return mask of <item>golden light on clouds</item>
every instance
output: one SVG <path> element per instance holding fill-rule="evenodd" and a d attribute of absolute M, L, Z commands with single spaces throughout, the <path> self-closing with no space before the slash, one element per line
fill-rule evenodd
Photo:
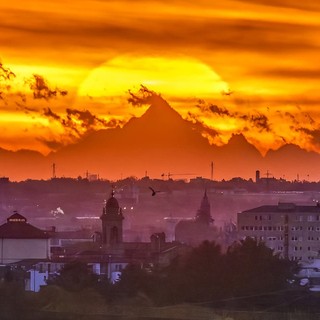
<path fill-rule="evenodd" d="M 272 148 L 277 148 L 286 143 L 294 143 L 308 150 L 320 151 L 319 133 L 320 125 L 319 101 L 320 69 L 318 65 L 320 42 L 320 4 L 315 0 L 304 2 L 296 0 L 227 0 L 216 2 L 205 0 L 190 2 L 177 0 L 135 1 L 127 0 L 115 1 L 63 0 L 51 1 L 30 0 L 27 7 L 19 1 L 0 3 L 0 62 L 16 74 L 16 78 L 8 80 L 0 76 L 0 122 L 6 133 L 6 141 L 2 140 L 1 146 L 16 149 L 21 147 L 24 133 L 28 137 L 25 147 L 47 152 L 62 144 L 80 139 L 91 131 L 121 125 L 131 117 L 140 115 L 146 108 L 134 108 L 127 103 L 128 91 L 138 89 L 141 84 L 161 94 L 182 116 L 200 124 L 207 130 L 205 134 L 218 144 L 226 143 L 233 133 L 241 133 L 263 153 Z M 49 89 L 41 98 L 34 99 L 34 91 L 28 83 L 34 74 L 43 76 Z M 48 93 L 57 89 L 56 95 L 48 97 Z M 69 92 L 64 96 L 60 95 L 61 90 Z"/>

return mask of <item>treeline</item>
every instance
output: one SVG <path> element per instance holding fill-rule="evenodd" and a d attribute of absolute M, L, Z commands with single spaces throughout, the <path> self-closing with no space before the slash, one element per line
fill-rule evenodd
<path fill-rule="evenodd" d="M 108 313 L 115 306 L 146 306 L 150 307 L 174 305 L 188 303 L 216 308 L 237 308 L 233 301 L 246 296 L 252 298 L 266 295 L 272 292 L 278 293 L 288 290 L 288 279 L 292 278 L 295 266 L 293 262 L 282 259 L 262 243 L 251 239 L 247 239 L 231 246 L 226 252 L 222 252 L 218 244 L 206 241 L 183 256 L 179 256 L 166 268 L 159 268 L 145 269 L 138 265 L 129 265 L 123 270 L 120 280 L 113 284 L 106 279 L 93 274 L 86 264 L 79 262 L 73 262 L 65 265 L 58 276 L 41 289 L 39 293 L 25 292 L 22 286 L 11 277 L 7 277 L 0 285 L 0 315 L 14 315 L 39 311 L 94 313 Z M 254 300 L 250 308 L 256 309 L 257 305 Z M 264 301 L 264 308 L 268 308 L 268 302 Z"/>
<path fill-rule="evenodd" d="M 261 242 L 257 242 L 251 238 L 230 246 L 226 253 L 222 253 L 221 248 L 218 244 L 206 241 L 186 255 L 178 257 L 166 268 L 149 272 L 136 266 L 128 266 L 124 271 L 119 282 L 114 287 L 112 297 L 131 297 L 142 292 L 157 305 L 175 304 L 185 302 L 211 302 L 215 304 L 220 300 L 242 296 L 257 295 L 285 289 L 288 284 L 287 280 L 292 277 L 295 265 L 291 262 L 280 258 Z"/>
<path fill-rule="evenodd" d="M 66 265 L 59 276 L 49 284 L 61 287 L 68 291 L 74 292 L 92 288 L 96 290 L 109 302 L 119 302 L 140 296 L 144 297 L 154 305 L 166 305 L 193 302 L 215 302 L 224 299 L 249 295 L 257 295 L 285 289 L 288 285 L 288 279 L 292 277 L 295 264 L 289 261 L 280 258 L 261 242 L 257 242 L 251 238 L 230 246 L 226 253 L 222 252 L 220 246 L 214 242 L 205 241 L 200 246 L 193 249 L 186 255 L 177 257 L 167 268 L 143 268 L 139 265 L 129 265 L 123 270 L 120 280 L 114 284 L 110 284 L 107 279 L 101 279 L 90 273 L 85 265 L 79 262 Z"/>

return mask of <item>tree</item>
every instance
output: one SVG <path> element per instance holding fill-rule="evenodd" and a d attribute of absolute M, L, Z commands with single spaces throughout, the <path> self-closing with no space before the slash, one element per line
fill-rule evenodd
<path fill-rule="evenodd" d="M 251 238 L 247 238 L 229 247 L 229 248 L 226 254 L 226 271 L 227 273 L 226 284 L 231 295 L 244 295 L 270 292 L 276 290 L 283 289 L 287 283 L 287 279 L 291 276 L 292 266 L 292 262 L 280 258 L 279 255 L 275 255 L 272 249 L 268 248 L 263 242 L 257 241 Z"/>
<path fill-rule="evenodd" d="M 201 245 L 194 249 L 188 254 L 175 260 L 169 267 L 167 271 L 166 284 L 168 295 L 168 303 L 189 302 L 201 301 L 213 299 L 221 296 L 223 290 L 224 268 L 224 259 L 221 251 L 221 247 L 214 242 L 204 241 Z"/>
<path fill-rule="evenodd" d="M 84 289 L 90 287 L 94 286 L 97 282 L 97 278 L 88 267 L 86 263 L 76 261 L 65 264 L 60 273 L 55 279 L 54 279 L 47 283 L 57 285 L 62 287 L 68 291 L 79 291 Z"/>
<path fill-rule="evenodd" d="M 115 283 L 116 290 L 120 296 L 125 297 L 132 297 L 136 295 L 140 292 L 148 295 L 151 294 L 154 288 L 153 283 L 155 276 L 149 272 L 145 269 L 141 268 L 141 266 L 136 264 L 129 264 L 122 272 L 119 282 Z"/>

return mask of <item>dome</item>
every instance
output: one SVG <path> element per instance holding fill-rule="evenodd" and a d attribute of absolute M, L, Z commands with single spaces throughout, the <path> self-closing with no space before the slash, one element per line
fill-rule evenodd
<path fill-rule="evenodd" d="M 105 208 L 105 214 L 119 214 L 120 207 L 118 201 L 114 196 L 114 191 L 112 191 L 111 196 L 106 203 Z"/>
<path fill-rule="evenodd" d="M 111 199 L 110 197 L 106 204 L 106 209 L 117 209 L 118 211 L 119 207 L 119 204 L 117 200 L 117 199 L 112 196 Z"/>

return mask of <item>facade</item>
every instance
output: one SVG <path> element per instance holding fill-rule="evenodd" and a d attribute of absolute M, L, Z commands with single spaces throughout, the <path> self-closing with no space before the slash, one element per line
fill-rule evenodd
<path fill-rule="evenodd" d="M 50 255 L 49 250 L 49 235 L 45 232 L 29 224 L 26 218 L 16 212 L 8 218 L 6 223 L 0 226 L 0 263 L 5 265 L 27 259 L 48 259 Z"/>
<path fill-rule="evenodd" d="M 238 226 L 238 233 L 239 239 L 243 239 L 247 237 L 252 237 L 259 241 L 263 241 L 267 246 L 273 249 L 275 253 L 279 253 L 282 257 L 294 260 L 311 261 L 317 257 L 320 250 L 320 205 L 297 205 L 293 203 L 280 203 L 277 205 L 266 205 L 241 212 L 237 214 Z"/>

